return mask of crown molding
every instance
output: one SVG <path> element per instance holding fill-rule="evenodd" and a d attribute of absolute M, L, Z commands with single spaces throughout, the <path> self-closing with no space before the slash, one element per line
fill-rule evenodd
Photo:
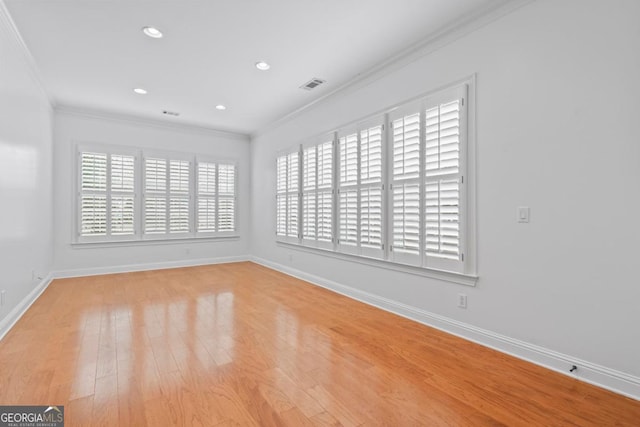
<path fill-rule="evenodd" d="M 132 124 L 184 132 L 203 134 L 224 138 L 250 142 L 250 135 L 217 129 L 198 125 L 166 122 L 159 120 L 137 116 L 111 112 L 100 110 L 59 104 L 55 106 L 55 113 L 87 118 L 105 120 L 120 123 Z"/>
<path fill-rule="evenodd" d="M 45 85 L 36 62 L 20 33 L 4 1 L 0 0 L 0 27 L 12 42 L 17 51 L 20 53 L 29 71 L 29 75 L 48 102 L 52 110 L 56 107 L 55 101 L 47 89 Z"/>
<path fill-rule="evenodd" d="M 413 44 L 396 54 L 380 62 L 367 71 L 360 74 L 329 92 L 273 121 L 265 126 L 250 134 L 252 140 L 282 125 L 314 107 L 327 102 L 337 96 L 347 94 L 374 82 L 445 46 L 507 15 L 536 0 L 508 0 L 507 2 L 475 13 L 466 15 L 439 30 L 435 33 Z"/>

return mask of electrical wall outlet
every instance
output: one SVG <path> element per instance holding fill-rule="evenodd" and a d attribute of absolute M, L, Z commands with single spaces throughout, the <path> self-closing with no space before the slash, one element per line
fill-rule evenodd
<path fill-rule="evenodd" d="M 4 306 L 6 297 L 6 290 L 2 290 L 1 292 L 0 290 L 0 306 Z"/>
<path fill-rule="evenodd" d="M 467 295 L 465 294 L 460 293 L 459 295 L 458 293 L 458 307 L 461 308 L 466 309 L 467 307 Z"/>

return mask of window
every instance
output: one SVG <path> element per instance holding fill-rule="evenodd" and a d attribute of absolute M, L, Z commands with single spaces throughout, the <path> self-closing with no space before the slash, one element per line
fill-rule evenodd
<path fill-rule="evenodd" d="M 338 251 L 380 258 L 384 257 L 382 235 L 383 220 L 382 211 L 383 185 L 382 138 L 384 127 L 384 118 L 378 118 L 368 122 L 360 124 L 353 129 L 338 133 L 340 150 L 339 165 L 340 174 L 338 194 L 339 204 L 338 220 L 339 228 Z"/>
<path fill-rule="evenodd" d="M 78 229 L 76 242 L 80 243 L 131 240 L 142 240 L 222 236 L 235 234 L 236 229 L 236 165 L 227 161 L 222 163 L 201 160 L 199 156 L 144 151 L 135 149 L 107 147 L 80 147 L 78 149 L 79 164 L 78 169 L 79 188 L 78 197 Z"/>
<path fill-rule="evenodd" d="M 303 161 L 302 166 L 303 175 L 302 194 L 302 239 L 306 244 L 314 246 L 328 248 L 332 247 L 333 237 L 332 233 L 333 189 L 332 185 L 333 179 L 333 135 L 321 143 L 312 145 L 303 149 L 302 154 Z"/>
<path fill-rule="evenodd" d="M 300 237 L 298 226 L 299 222 L 299 184 L 300 180 L 299 171 L 299 160 L 300 154 L 298 150 L 278 157 L 277 162 L 277 192 L 276 196 L 277 214 L 276 234 L 285 240 L 293 241 L 297 241 Z"/>
<path fill-rule="evenodd" d="M 235 166 L 231 164 L 221 164 L 202 162 L 198 164 L 197 205 L 197 231 L 201 233 L 230 232 L 235 230 L 235 201 L 236 195 L 235 180 Z"/>
<path fill-rule="evenodd" d="M 387 113 L 338 130 L 319 144 L 312 144 L 277 157 L 277 236 L 279 240 L 327 249 L 340 253 L 379 259 L 399 264 L 465 274 L 473 273 L 468 242 L 474 240 L 469 235 L 472 211 L 467 201 L 469 183 L 466 174 L 468 152 L 467 141 L 467 103 L 468 82 L 393 108 Z"/>
<path fill-rule="evenodd" d="M 106 240 L 117 235 L 119 239 L 127 239 L 135 234 L 135 159 L 134 155 L 118 154 L 108 154 L 103 152 L 86 151 L 79 153 L 80 164 L 79 171 L 79 213 L 80 221 L 78 234 L 80 239 Z"/>

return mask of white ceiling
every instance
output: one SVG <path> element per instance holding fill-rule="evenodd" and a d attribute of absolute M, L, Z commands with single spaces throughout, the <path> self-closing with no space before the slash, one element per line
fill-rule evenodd
<path fill-rule="evenodd" d="M 509 0 L 204 0 L 200 1 L 86 0 L 5 0 L 5 4 L 34 59 L 47 89 L 57 105 L 122 114 L 250 134 L 342 86 L 391 56 L 459 21 L 495 8 Z M 165 35 L 162 39 L 150 39 L 140 31 L 145 25 L 162 29 Z M 313 77 L 325 79 L 327 83 L 310 92 L 298 88 Z M 268 72 L 260 72 L 253 66 L 257 60 L 265 60 L 273 66 Z M 164 109 L 181 112 L 178 118 L 162 115 Z M 150 93 L 140 96 L 131 90 L 136 87 L 145 88 Z M 214 106 L 221 103 L 229 108 L 219 112 Z"/>

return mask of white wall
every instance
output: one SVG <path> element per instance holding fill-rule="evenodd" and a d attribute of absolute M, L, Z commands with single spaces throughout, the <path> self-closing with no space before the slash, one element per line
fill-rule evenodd
<path fill-rule="evenodd" d="M 52 167 L 52 142 L 51 138 L 52 114 L 49 102 L 34 74 L 14 32 L 2 4 L 0 4 L 0 244 L 0 290 L 6 290 L 6 302 L 0 309 L 0 337 L 3 332 L 3 321 L 11 311 L 16 308 L 37 285 L 40 280 L 32 278 L 32 271 L 36 271 L 36 276 L 47 276 L 51 267 L 52 243 L 51 175 Z"/>
<path fill-rule="evenodd" d="M 362 291 L 631 375 L 640 378 L 640 341 L 636 325 L 640 325 L 638 264 L 640 235 L 640 196 L 640 131 L 638 127 L 640 59 L 640 3 L 636 0 L 538 0 L 363 86 L 344 91 L 284 123 L 257 135 L 252 142 L 252 253 L 257 257 Z M 478 285 L 474 288 L 391 271 L 277 246 L 274 237 L 275 152 L 294 145 L 309 137 L 467 76 L 477 72 L 477 105 Z M 522 225 L 516 222 L 516 206 L 531 206 L 531 223 Z M 456 308 L 456 294 L 468 293 L 468 310 Z"/>
<path fill-rule="evenodd" d="M 54 138 L 55 142 L 54 159 L 54 221 L 55 225 L 54 240 L 54 265 L 58 275 L 80 275 L 104 272 L 113 272 L 133 266 L 137 268 L 152 268 L 164 263 L 187 264 L 196 260 L 208 260 L 233 257 L 245 257 L 249 254 L 250 164 L 250 145 L 248 137 L 239 135 L 195 129 L 153 125 L 148 123 L 108 118 L 104 118 L 57 110 L 55 115 Z M 77 143 L 111 144 L 204 154 L 238 160 L 238 225 L 239 239 L 219 241 L 192 241 L 161 243 L 132 243 L 126 246 L 98 247 L 72 246 L 74 209 L 73 180 L 75 152 Z"/>

